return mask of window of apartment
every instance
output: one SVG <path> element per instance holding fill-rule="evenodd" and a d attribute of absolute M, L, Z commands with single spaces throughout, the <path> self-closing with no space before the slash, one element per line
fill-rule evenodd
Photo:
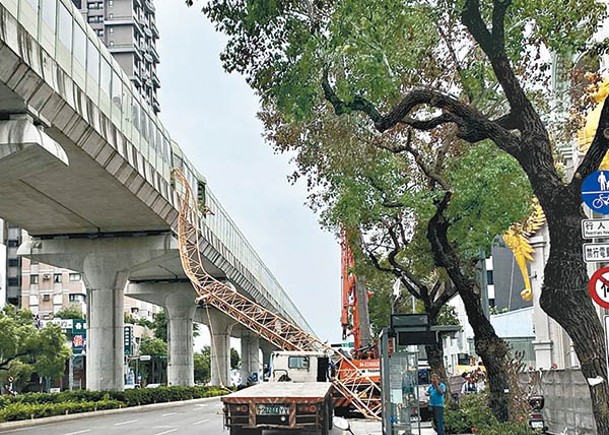
<path fill-rule="evenodd" d="M 39 275 L 30 275 L 30 284 L 38 284 L 39 282 Z"/>
<path fill-rule="evenodd" d="M 19 267 L 21 262 L 20 259 L 21 258 L 12 258 L 8 259 L 8 266 L 11 267 Z"/>
<path fill-rule="evenodd" d="M 69 281 L 72 282 L 76 282 L 81 280 L 81 274 L 79 273 L 70 273 L 69 276 Z"/>
<path fill-rule="evenodd" d="M 114 34 L 114 29 L 113 27 L 109 27 L 108 30 L 109 34 Z"/>
<path fill-rule="evenodd" d="M 8 280 L 8 286 L 12 286 L 10 287 L 16 286 L 20 286 L 20 278 L 18 277 L 9 277 Z"/>
<path fill-rule="evenodd" d="M 114 41 L 109 41 L 109 47 L 113 47 L 114 45 Z"/>
<path fill-rule="evenodd" d="M 81 294 L 69 294 L 69 302 L 85 302 L 85 295 Z"/>
<path fill-rule="evenodd" d="M 62 281 L 62 274 L 58 273 L 57 273 L 55 274 L 54 275 L 54 283 L 61 283 Z"/>
<path fill-rule="evenodd" d="M 51 295 L 49 294 L 44 294 L 42 300 L 46 302 L 50 301 L 51 299 Z"/>
<path fill-rule="evenodd" d="M 12 239 L 14 240 L 8 240 L 7 244 L 9 248 L 10 247 L 19 247 L 19 242 L 20 241 Z"/>
<path fill-rule="evenodd" d="M 487 277 L 487 285 L 494 285 L 494 279 L 493 270 L 488 270 L 486 271 Z"/>
<path fill-rule="evenodd" d="M 104 31 L 100 29 L 99 28 L 96 32 L 99 38 L 100 36 L 100 38 L 103 37 L 104 33 Z"/>
<path fill-rule="evenodd" d="M 114 14 L 113 13 L 109 13 L 108 16 L 109 19 L 113 19 L 114 18 Z"/>

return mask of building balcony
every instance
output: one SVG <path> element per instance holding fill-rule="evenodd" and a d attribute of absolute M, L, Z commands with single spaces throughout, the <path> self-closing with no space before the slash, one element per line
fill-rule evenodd
<path fill-rule="evenodd" d="M 146 37 L 151 38 L 153 37 L 153 33 L 152 32 L 148 26 L 149 25 L 144 25 L 143 28 L 143 33 L 144 33 Z"/>
<path fill-rule="evenodd" d="M 155 63 L 159 63 L 160 59 L 160 58 L 155 46 L 151 44 L 148 47 L 148 52 L 154 59 Z"/>
<path fill-rule="evenodd" d="M 153 34 L 154 38 L 159 38 L 159 32 L 157 27 L 153 19 L 151 19 L 150 22 L 150 28 Z"/>
<path fill-rule="evenodd" d="M 155 7 L 152 1 L 150 0 L 143 0 L 143 5 L 146 10 L 151 13 L 155 13 Z"/>
<path fill-rule="evenodd" d="M 142 86 L 142 81 L 139 75 L 135 74 L 130 76 L 129 77 L 131 81 L 136 87 L 138 89 L 140 89 Z"/>
<path fill-rule="evenodd" d="M 142 54 L 139 48 L 136 44 L 116 44 L 112 46 L 108 46 L 108 50 L 113 54 L 128 53 L 132 53 L 140 60 L 142 60 Z"/>
<path fill-rule="evenodd" d="M 104 23 L 104 24 L 109 25 L 131 25 L 135 23 L 136 21 L 134 16 L 132 15 L 124 15 L 122 16 L 110 15 L 105 18 Z"/>
<path fill-rule="evenodd" d="M 160 111 L 160 105 L 157 99 L 156 100 L 156 96 L 153 96 L 152 101 L 152 107 L 155 113 L 159 113 Z"/>
<path fill-rule="evenodd" d="M 156 73 L 152 73 L 151 76 L 151 78 L 153 82 L 155 88 L 159 88 L 160 86 L 160 81 L 158 76 Z"/>

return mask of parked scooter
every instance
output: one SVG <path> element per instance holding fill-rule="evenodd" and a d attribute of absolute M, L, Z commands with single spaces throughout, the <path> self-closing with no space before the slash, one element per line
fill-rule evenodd
<path fill-rule="evenodd" d="M 529 397 L 528 402 L 531 407 L 531 410 L 528 415 L 527 420 L 528 425 L 537 433 L 546 434 L 548 429 L 545 425 L 542 413 L 542 409 L 544 408 L 545 401 L 544 396 L 540 395 L 533 395 Z"/>

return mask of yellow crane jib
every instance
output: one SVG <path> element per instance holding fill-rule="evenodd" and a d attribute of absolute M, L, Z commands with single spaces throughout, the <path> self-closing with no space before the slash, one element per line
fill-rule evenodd
<path fill-rule="evenodd" d="M 349 398 L 362 414 L 379 420 L 382 408 L 380 388 L 371 378 L 369 374 L 364 372 L 342 353 L 287 320 L 282 316 L 265 308 L 238 292 L 232 287 L 216 279 L 207 272 L 200 252 L 201 240 L 199 219 L 205 212 L 196 201 L 187 179 L 179 168 L 172 171 L 181 200 L 178 218 L 178 243 L 182 267 L 198 295 L 196 300 L 206 306 L 212 306 L 221 311 L 282 350 L 323 350 L 336 361 L 338 366 L 348 368 L 350 375 L 341 379 L 337 377 L 333 382 L 337 391 Z"/>

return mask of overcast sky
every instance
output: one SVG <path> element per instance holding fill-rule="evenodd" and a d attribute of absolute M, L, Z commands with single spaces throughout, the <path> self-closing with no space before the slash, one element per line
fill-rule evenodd
<path fill-rule="evenodd" d="M 286 178 L 291 171 L 287 156 L 273 155 L 273 149 L 262 139 L 262 127 L 256 116 L 259 102 L 241 76 L 224 72 L 218 57 L 226 39 L 215 31 L 198 7 L 187 8 L 182 0 L 156 0 L 156 20 L 160 35 L 158 49 L 161 60 L 158 69 L 161 82 L 159 97 L 161 108 L 160 118 L 174 139 L 206 178 L 209 185 L 238 226 L 321 339 L 338 342 L 341 334 L 340 319 L 340 248 L 333 236 L 319 228 L 316 215 L 305 205 L 306 193 L 303 185 L 291 186 Z"/>

